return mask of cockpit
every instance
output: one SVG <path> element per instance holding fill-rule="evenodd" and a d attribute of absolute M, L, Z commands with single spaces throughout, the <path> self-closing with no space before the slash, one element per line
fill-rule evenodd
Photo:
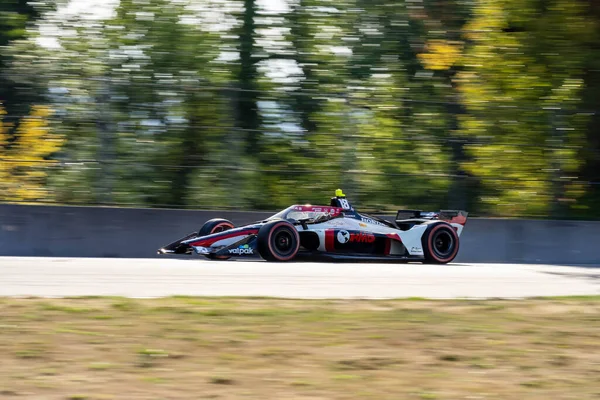
<path fill-rule="evenodd" d="M 300 205 L 293 205 L 268 218 L 270 220 L 279 218 L 287 220 L 293 223 L 295 222 L 316 223 L 324 222 L 341 215 L 342 210 L 336 207 L 324 206 Z"/>

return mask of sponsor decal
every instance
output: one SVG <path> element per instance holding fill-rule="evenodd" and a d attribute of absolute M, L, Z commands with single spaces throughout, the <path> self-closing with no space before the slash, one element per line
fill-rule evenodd
<path fill-rule="evenodd" d="M 231 254 L 235 254 L 242 255 L 246 254 L 250 255 L 254 254 L 253 251 L 253 249 L 247 244 L 243 245 L 241 245 L 237 248 L 233 249 L 230 249 L 228 252 Z"/>
<path fill-rule="evenodd" d="M 329 226 L 340 227 L 345 226 L 346 224 L 346 222 L 342 220 L 333 220 L 331 221 L 326 221 L 326 222 Z"/>
<path fill-rule="evenodd" d="M 340 212 L 340 208 L 321 206 L 315 206 L 307 205 L 305 206 L 294 206 L 292 209 L 296 211 L 315 212 L 322 212 L 327 214 L 334 215 L 338 214 Z"/>
<path fill-rule="evenodd" d="M 337 241 L 342 244 L 349 243 L 373 243 L 376 239 L 374 235 L 370 233 L 350 233 L 344 230 L 340 230 L 337 235 Z"/>
<path fill-rule="evenodd" d="M 359 223 L 359 226 L 363 227 L 367 227 L 367 224 L 361 223 Z"/>
<path fill-rule="evenodd" d="M 372 218 L 361 217 L 361 220 L 364 222 L 368 223 L 382 226 L 386 226 L 386 225 L 378 221 L 371 219 Z"/>
<path fill-rule="evenodd" d="M 350 241 L 350 242 L 363 243 L 373 243 L 376 239 L 374 235 L 369 233 L 364 233 L 360 232 L 362 233 L 351 234 Z"/>
<path fill-rule="evenodd" d="M 193 248 L 196 250 L 197 254 L 209 254 L 211 249 L 204 247 L 197 246 Z"/>
<path fill-rule="evenodd" d="M 424 254 L 422 248 L 420 247 L 411 247 L 411 253 L 418 255 L 420 255 Z"/>
<path fill-rule="evenodd" d="M 344 230 L 340 230 L 337 235 L 337 239 L 340 243 L 344 244 L 350 241 L 351 236 L 349 232 Z"/>
<path fill-rule="evenodd" d="M 318 207 L 313 207 L 313 209 L 311 211 L 319 213 L 322 212 L 329 215 L 334 215 L 338 213 L 338 211 L 336 208 Z"/>

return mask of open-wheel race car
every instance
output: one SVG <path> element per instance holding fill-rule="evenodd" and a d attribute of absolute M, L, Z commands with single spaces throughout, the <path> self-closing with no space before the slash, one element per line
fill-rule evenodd
<path fill-rule="evenodd" d="M 459 238 L 466 223 L 468 213 L 460 210 L 444 210 L 437 212 L 423 212 L 419 210 L 398 210 L 394 223 L 378 217 L 357 212 L 339 188 L 328 206 L 293 205 L 264 220 L 238 227 L 226 219 L 217 218 L 207 221 L 199 230 L 159 249 L 158 254 L 200 254 L 214 260 L 224 260 L 235 257 L 259 256 L 268 261 L 289 261 L 301 255 L 326 256 L 336 259 L 362 259 L 410 261 L 420 261 L 426 263 L 449 263 L 455 258 L 459 250 Z"/>

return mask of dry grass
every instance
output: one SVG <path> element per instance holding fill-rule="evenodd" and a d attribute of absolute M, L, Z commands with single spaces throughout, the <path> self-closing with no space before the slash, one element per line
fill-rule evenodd
<path fill-rule="evenodd" d="M 290 300 L 179 298 L 144 300 L 89 298 L 53 300 L 33 299 L 0 299 L 0 399 L 271 399 L 600 399 L 600 298 L 548 299 L 521 301 L 294 301 Z"/>

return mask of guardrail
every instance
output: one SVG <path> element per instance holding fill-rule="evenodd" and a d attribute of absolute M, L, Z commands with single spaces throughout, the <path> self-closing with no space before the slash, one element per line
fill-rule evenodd
<path fill-rule="evenodd" d="M 226 218 L 239 225 L 263 219 L 273 213 L 263 212 L 117 208 L 20 205 L 1 204 L 0 209 L 0 256 L 96 257 L 143 258 L 155 258 L 157 248 L 188 233 L 198 230 L 206 220 L 216 217 Z M 524 220 L 469 218 L 461 239 L 461 248 L 455 262 L 538 263 L 563 264 L 600 264 L 600 222 L 579 221 Z M 394 216 L 383 216 L 390 219 Z"/>

